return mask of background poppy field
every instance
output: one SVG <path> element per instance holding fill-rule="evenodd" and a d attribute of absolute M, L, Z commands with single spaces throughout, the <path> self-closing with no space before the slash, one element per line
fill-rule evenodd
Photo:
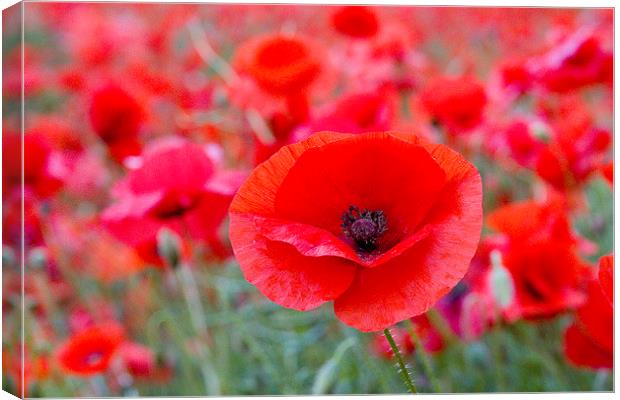
<path fill-rule="evenodd" d="M 229 241 L 229 205 L 253 169 L 282 148 L 323 131 L 357 133 L 396 131 L 453 148 L 476 167 L 482 177 L 484 222 L 478 249 L 463 280 L 426 313 L 398 324 L 392 330 L 421 392 L 604 391 L 613 390 L 613 15 L 612 9 L 372 7 L 258 5 L 53 3 L 24 3 L 24 43 L 21 47 L 20 9 L 15 6 L 3 12 L 3 224 L 2 228 L 3 390 L 32 397 L 286 394 L 359 394 L 402 393 L 406 390 L 394 367 L 389 344 L 380 332 L 361 332 L 336 319 L 330 303 L 304 313 L 273 304 L 244 278 Z M 23 135 L 20 120 L 22 89 L 24 98 Z M 22 298 L 21 263 L 26 272 Z"/>

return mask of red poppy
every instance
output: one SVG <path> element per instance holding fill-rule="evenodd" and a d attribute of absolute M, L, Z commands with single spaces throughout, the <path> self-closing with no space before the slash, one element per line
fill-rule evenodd
<path fill-rule="evenodd" d="M 613 53 L 604 50 L 598 38 L 594 36 L 588 36 L 581 33 L 576 33 L 551 51 L 542 61 L 539 73 L 539 80 L 547 89 L 557 92 L 568 92 L 589 85 L 597 83 L 611 84 L 613 77 Z"/>
<path fill-rule="evenodd" d="M 74 335 L 60 347 L 57 353 L 57 358 L 63 370 L 68 373 L 77 375 L 86 376 L 104 372 L 108 367 L 117 350 L 124 340 L 124 335 L 123 328 L 119 325 L 115 323 L 105 323 L 107 324 L 96 325 L 86 329 Z"/>
<path fill-rule="evenodd" d="M 339 132 L 358 133 L 382 131 L 388 130 L 391 126 L 394 114 L 394 105 L 392 99 L 387 94 L 375 93 L 359 93 L 346 96 L 327 108 L 316 118 L 300 129 L 295 135 L 297 139 L 305 139 L 312 133 L 325 130 Z"/>
<path fill-rule="evenodd" d="M 332 14 L 331 21 L 334 28 L 341 34 L 354 38 L 369 38 L 375 36 L 379 29 L 379 21 L 375 11 L 371 7 L 363 6 L 345 6 L 339 8 Z"/>
<path fill-rule="evenodd" d="M 588 267 L 579 257 L 576 252 L 578 242 L 571 231 L 563 203 L 558 200 L 540 204 L 532 201 L 511 204 L 500 208 L 489 215 L 487 221 L 489 226 L 504 235 L 505 243 L 499 249 L 502 255 L 502 262 L 511 275 L 515 290 L 515 300 L 505 311 L 505 317 L 510 321 L 520 318 L 542 318 L 552 316 L 582 304 L 585 299 L 583 291 L 584 280 L 587 276 Z"/>
<path fill-rule="evenodd" d="M 563 97 L 558 103 L 544 102 L 540 104 L 541 111 L 548 120 L 552 128 L 551 139 L 539 154 L 535 164 L 535 169 L 539 176 L 557 190 L 564 191 L 575 188 L 587 181 L 594 172 L 602 166 L 612 143 L 611 133 L 594 125 L 594 118 L 581 99 L 574 97 Z"/>
<path fill-rule="evenodd" d="M 52 167 L 53 150 L 49 139 L 40 133 L 28 132 L 22 136 L 16 133 L 7 133 L 3 135 L 3 192 L 5 196 L 11 191 L 16 190 L 21 191 L 22 173 L 22 144 L 24 149 L 23 176 L 24 190 L 42 198 L 48 198 L 57 192 L 62 186 L 62 181 Z"/>
<path fill-rule="evenodd" d="M 614 170 L 613 161 L 611 161 L 601 166 L 600 170 L 603 176 L 609 184 L 613 186 L 614 174 Z"/>
<path fill-rule="evenodd" d="M 155 372 L 155 355 L 151 349 L 143 345 L 132 342 L 126 342 L 120 346 L 119 352 L 129 373 L 136 378 L 148 377 Z"/>
<path fill-rule="evenodd" d="M 181 141 L 171 141 L 154 147 L 146 153 L 141 167 L 131 171 L 125 179 L 118 183 L 115 191 L 118 201 L 103 212 L 102 219 L 104 224 L 111 233 L 120 240 L 134 247 L 145 260 L 158 264 L 162 263 L 157 253 L 156 240 L 157 234 L 161 228 L 166 227 L 175 231 L 182 236 L 190 235 L 194 240 L 203 241 L 209 244 L 224 257 L 225 248 L 220 241 L 218 230 L 224 218 L 233 195 L 245 174 L 234 171 L 219 171 L 203 147 L 197 144 Z"/>
<path fill-rule="evenodd" d="M 577 309 L 575 322 L 565 331 L 565 353 L 568 359 L 576 365 L 594 368 L 613 368 L 613 255 L 608 255 L 601 258 L 599 270 L 597 278 L 590 281 L 588 287 L 588 299 L 582 306 Z"/>
<path fill-rule="evenodd" d="M 603 165 L 602 159 L 606 156 L 607 150 L 611 144 L 611 135 L 607 130 L 589 127 L 577 132 L 564 130 L 556 132 L 554 140 L 541 151 L 536 162 L 536 171 L 540 177 L 556 189 L 563 191 L 577 187 L 587 181 L 594 172 Z"/>
<path fill-rule="evenodd" d="M 242 44 L 237 51 L 233 63 L 238 71 L 248 75 L 265 91 L 275 96 L 290 96 L 306 91 L 311 84 L 318 76 L 321 70 L 320 59 L 317 53 L 317 47 L 310 39 L 300 36 L 290 36 L 279 34 L 274 34 L 254 38 Z"/>
<path fill-rule="evenodd" d="M 94 91 L 88 112 L 90 121 L 94 131 L 108 147 L 111 155 L 115 159 L 121 161 L 128 156 L 140 154 L 141 147 L 138 136 L 145 121 L 145 111 L 140 104 L 137 99 L 120 86 L 111 83 L 98 88 Z"/>
<path fill-rule="evenodd" d="M 524 92 L 530 88 L 533 82 L 534 78 L 525 60 L 510 60 L 500 65 L 500 73 L 502 84 L 506 87 L 515 90 L 520 93 Z"/>
<path fill-rule="evenodd" d="M 483 86 L 477 81 L 470 77 L 439 77 L 427 84 L 420 95 L 421 102 L 429 114 L 447 129 L 448 133 L 455 134 L 461 133 L 472 129 L 479 125 L 482 120 L 483 112 L 487 102 L 487 97 Z"/>
<path fill-rule="evenodd" d="M 481 182 L 477 169 L 457 153 L 442 145 L 432 145 L 415 136 L 394 133 L 340 134 L 323 131 L 302 142 L 284 147 L 267 161 L 257 167 L 233 199 L 230 210 L 230 237 L 236 257 L 246 278 L 271 300 L 283 306 L 303 311 L 315 308 L 328 301 L 333 301 L 337 318 L 361 331 L 376 331 L 425 312 L 462 278 L 475 251 L 481 227 Z"/>
<path fill-rule="evenodd" d="M 523 121 L 515 121 L 506 128 L 504 132 L 506 143 L 510 151 L 512 158 L 521 165 L 525 167 L 534 168 L 537 160 L 545 148 L 545 143 L 534 136 L 528 124 Z"/>

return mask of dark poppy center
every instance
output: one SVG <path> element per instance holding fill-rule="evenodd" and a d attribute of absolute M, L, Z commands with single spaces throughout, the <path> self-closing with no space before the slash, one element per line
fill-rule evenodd
<path fill-rule="evenodd" d="M 345 235 L 353 240 L 359 249 L 365 251 L 371 251 L 376 249 L 377 241 L 387 230 L 387 220 L 382 210 L 377 210 L 371 211 L 366 209 L 361 210 L 356 206 L 350 206 L 348 210 L 341 217 L 342 222 L 341 226 Z"/>
<path fill-rule="evenodd" d="M 93 352 L 88 355 L 85 360 L 87 365 L 93 365 L 98 363 L 103 359 L 103 355 L 102 352 Z"/>
<path fill-rule="evenodd" d="M 169 193 L 154 207 L 152 211 L 155 216 L 160 219 L 171 219 L 183 217 L 185 214 L 196 206 L 200 197 L 192 194 L 185 194 Z"/>

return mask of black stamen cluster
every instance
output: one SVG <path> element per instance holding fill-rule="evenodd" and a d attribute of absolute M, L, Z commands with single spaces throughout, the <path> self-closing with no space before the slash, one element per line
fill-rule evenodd
<path fill-rule="evenodd" d="M 387 231 L 387 220 L 383 211 L 379 210 L 372 211 L 365 209 L 360 211 L 359 207 L 351 205 L 341 218 L 342 222 L 341 226 L 345 235 L 352 239 L 360 250 L 366 251 L 370 251 L 376 248 L 377 241 L 380 236 Z"/>

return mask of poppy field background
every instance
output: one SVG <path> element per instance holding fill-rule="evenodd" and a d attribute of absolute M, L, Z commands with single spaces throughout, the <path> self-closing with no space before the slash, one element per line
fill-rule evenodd
<path fill-rule="evenodd" d="M 308 299 L 282 300 L 290 287 L 248 282 L 237 243 L 261 245 L 261 237 L 247 237 L 234 213 L 265 200 L 235 195 L 241 186 L 283 147 L 338 132 L 376 139 L 370 132 L 397 132 L 390 136 L 443 144 L 474 165 L 482 178 L 482 235 L 465 277 L 427 312 L 397 324 L 391 330 L 421 392 L 613 391 L 613 11 L 609 9 L 376 7 L 175 4 L 25 3 L 23 54 L 18 5 L 3 11 L 3 219 L 2 236 L 3 339 L 2 374 L 4 391 L 32 397 L 344 394 L 405 393 L 388 343 L 376 326 L 338 319 L 330 302 L 314 309 Z M 311 172 L 301 171 L 288 194 L 288 213 L 321 218 L 324 212 L 296 195 L 318 187 Z M 383 185 L 383 198 L 403 196 L 412 188 Z M 350 211 L 347 230 L 362 211 Z M 23 137 L 20 124 L 22 88 L 24 98 Z M 359 171 L 372 174 L 359 158 Z M 20 265 L 25 267 L 23 298 Z M 404 157 L 394 150 L 393 164 Z M 328 165 L 339 165 L 333 153 Z"/>

